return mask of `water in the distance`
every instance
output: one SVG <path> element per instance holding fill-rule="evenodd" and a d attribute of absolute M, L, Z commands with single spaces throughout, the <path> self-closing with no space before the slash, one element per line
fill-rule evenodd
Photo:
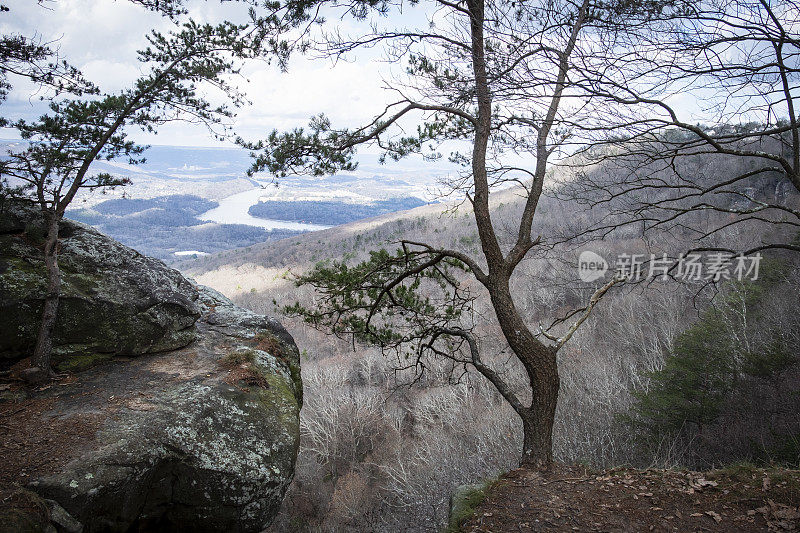
<path fill-rule="evenodd" d="M 229 196 L 219 201 L 219 206 L 197 216 L 198 219 L 223 224 L 241 224 L 264 228 L 268 230 L 279 229 L 302 231 L 315 231 L 329 228 L 323 225 L 264 219 L 253 217 L 248 212 L 249 208 L 257 203 L 260 197 L 264 195 L 264 190 L 260 187 Z"/>

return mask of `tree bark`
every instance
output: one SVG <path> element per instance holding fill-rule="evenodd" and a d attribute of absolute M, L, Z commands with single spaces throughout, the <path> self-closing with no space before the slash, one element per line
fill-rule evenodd
<path fill-rule="evenodd" d="M 38 369 L 43 377 L 48 378 L 52 377 L 52 371 L 50 366 L 52 349 L 52 335 L 56 321 L 60 292 L 61 280 L 57 254 L 58 247 L 59 215 L 50 211 L 47 215 L 48 221 L 48 230 L 44 246 L 44 257 L 47 273 L 47 292 L 45 297 L 40 328 L 33 356 L 32 367 Z"/>
<path fill-rule="evenodd" d="M 509 279 L 518 260 L 510 263 L 504 258 L 492 223 L 488 200 L 489 188 L 486 157 L 492 122 L 492 99 L 487 73 L 484 40 L 484 0 L 468 0 L 467 7 L 470 17 L 471 53 L 476 92 L 477 116 L 472 155 L 472 175 L 474 186 L 473 210 L 483 253 L 487 261 L 488 275 L 484 284 L 488 289 L 493 307 L 504 335 L 510 347 L 525 368 L 531 389 L 532 398 L 530 407 L 514 406 L 523 423 L 524 442 L 520 464 L 537 468 L 548 468 L 552 462 L 552 435 L 558 392 L 560 384 L 556 362 L 556 351 L 540 342 L 527 327 L 515 305 L 509 289 Z M 521 244 L 528 247 L 530 240 L 530 221 L 521 235 Z M 542 177 L 544 172 L 546 157 L 540 162 Z M 535 205 L 530 210 L 532 215 Z"/>
<path fill-rule="evenodd" d="M 557 366 L 548 367 L 540 372 L 536 383 L 531 383 L 533 398 L 530 407 L 519 414 L 523 424 L 523 445 L 521 461 L 521 465 L 541 469 L 549 468 L 553 461 L 553 449 L 552 442 L 553 430 L 560 380 L 558 375 Z"/>
<path fill-rule="evenodd" d="M 537 339 L 526 325 L 515 305 L 509 289 L 509 276 L 499 276 L 494 278 L 495 283 L 491 283 L 489 289 L 490 296 L 500 327 L 509 346 L 525 368 L 531 392 L 531 404 L 516 411 L 522 420 L 524 438 L 520 464 L 537 468 L 548 468 L 553 461 L 552 436 L 560 382 L 557 363 L 557 348 L 548 346 Z"/>

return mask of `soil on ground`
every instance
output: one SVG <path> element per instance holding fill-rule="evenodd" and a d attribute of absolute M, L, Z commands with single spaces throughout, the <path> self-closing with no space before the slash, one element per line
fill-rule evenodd
<path fill-rule="evenodd" d="M 490 532 L 494 533 L 538 531 L 559 532 L 713 532 L 800 531 L 800 471 L 744 465 L 708 472 L 619 469 L 595 472 L 580 466 L 555 465 L 549 472 L 541 472 L 521 468 L 505 474 L 487 492 L 486 498 L 477 508 L 475 514 L 460 528 L 464 532 Z"/>

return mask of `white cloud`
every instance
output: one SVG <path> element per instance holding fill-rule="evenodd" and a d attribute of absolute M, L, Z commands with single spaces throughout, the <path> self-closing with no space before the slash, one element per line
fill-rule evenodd
<path fill-rule="evenodd" d="M 313 114 L 326 113 L 336 125 L 353 126 L 369 119 L 389 101 L 392 95 L 382 90 L 382 77 L 387 71 L 387 65 L 376 61 L 376 52 L 366 52 L 357 56 L 358 61 L 333 64 L 326 60 L 293 59 L 288 73 L 281 73 L 276 66 L 258 62 L 246 66 L 244 80 L 236 80 L 254 105 L 238 110 L 235 129 L 246 137 L 253 139 L 274 128 L 284 129 L 305 125 Z M 4 33 L 37 34 L 45 41 L 52 41 L 60 54 L 82 70 L 86 76 L 107 91 L 116 91 L 128 86 L 142 71 L 135 52 L 146 44 L 145 34 L 155 27 L 163 31 L 171 25 L 169 21 L 125 0 L 59 0 L 42 7 L 34 2 L 12 7 L 11 12 L 0 15 L 0 28 Z M 141 142 L 183 145 L 212 145 L 217 144 L 202 126 L 174 123 L 162 127 L 159 136 L 131 132 L 133 137 Z M 225 18 L 236 21 L 246 20 L 245 7 L 235 2 L 190 2 L 191 17 L 200 21 L 213 21 Z M 15 81 L 15 88 L 4 106 L 3 115 L 33 118 L 45 109 L 32 98 L 32 85 Z M 352 33 L 360 31 L 360 24 L 343 21 L 342 28 Z"/>
<path fill-rule="evenodd" d="M 274 129 L 284 130 L 307 125 L 311 116 L 324 112 L 336 126 L 353 127 L 371 119 L 397 96 L 384 90 L 382 78 L 391 76 L 389 65 L 381 61 L 381 50 L 366 50 L 334 65 L 330 60 L 313 60 L 299 56 L 291 61 L 288 73 L 283 73 L 274 65 L 254 61 L 245 67 L 243 79 L 233 78 L 254 104 L 239 110 L 234 129 L 246 138 L 254 140 Z M 135 79 L 141 71 L 135 52 L 146 44 L 145 34 L 153 28 L 166 29 L 171 25 L 168 21 L 125 0 L 59 0 L 45 4 L 51 8 L 46 10 L 32 1 L 13 7 L 10 13 L 0 14 L 0 28 L 4 33 L 39 34 L 44 40 L 55 40 L 61 54 L 107 91 L 119 90 Z M 171 122 L 160 128 L 158 136 L 130 130 L 131 137 L 142 143 L 158 145 L 203 146 L 218 145 L 204 127 Z M 431 172 L 446 172 L 447 164 L 431 164 L 412 157 L 399 164 L 382 167 L 377 164 L 373 149 L 360 150 L 361 169 L 359 175 L 383 174 L 396 175 L 412 181 Z M 31 84 L 19 80 L 2 109 L 3 116 L 15 118 L 33 118 L 46 111 L 46 105 L 39 101 Z M 246 11 L 241 3 L 191 0 L 191 16 L 197 21 L 246 20 Z M 400 21 L 410 25 L 426 26 L 430 5 L 407 9 Z M 326 17 L 344 34 L 357 35 L 370 25 L 345 18 Z M 1 138 L 17 138 L 13 130 L 0 130 Z M 384 25 L 398 23 L 397 17 L 377 21 Z"/>

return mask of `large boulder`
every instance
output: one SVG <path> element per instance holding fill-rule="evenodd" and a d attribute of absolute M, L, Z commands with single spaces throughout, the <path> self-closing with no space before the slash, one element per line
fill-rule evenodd
<path fill-rule="evenodd" d="M 241 309 L 217 292 L 187 280 L 158 261 L 150 260 L 86 227 L 68 224 L 61 256 L 73 276 L 91 277 L 91 289 L 65 298 L 80 307 L 61 306 L 60 315 L 79 309 L 93 317 L 94 327 L 110 332 L 103 338 L 92 336 L 84 317 L 64 317 L 62 323 L 78 324 L 86 336 L 60 337 L 65 361 L 86 356 L 79 347 L 110 349 L 113 356 L 45 387 L 29 389 L 19 383 L 0 384 L 14 401 L 0 401 L 0 449 L 4 459 L 0 468 L 0 532 L 21 530 L 40 531 L 261 531 L 274 518 L 293 475 L 299 440 L 299 413 L 302 403 L 299 352 L 291 336 L 276 320 Z M 26 299 L 3 297 L 4 306 L 16 301 L 15 312 L 24 314 L 23 305 L 36 306 L 35 281 L 38 257 L 27 230 L 21 235 L 17 224 L 13 232 L 3 231 L 3 287 L 13 286 L 16 295 L 27 294 Z M 150 336 L 146 343 L 113 342 L 118 318 L 107 314 L 117 309 Z M 4 333 L 18 339 L 5 345 L 24 346 L 23 334 L 3 323 Z M 122 328 L 119 336 L 126 338 L 131 330 Z M 15 317 L 17 328 L 29 326 Z M 9 250 L 25 252 L 24 256 L 12 255 Z M 36 321 L 36 311 L 30 311 L 29 319 Z M 173 343 L 183 346 L 164 352 Z"/>
<path fill-rule="evenodd" d="M 54 333 L 54 366 L 58 369 L 82 368 L 115 355 L 136 355 L 175 349 L 188 345 L 195 337 L 194 324 L 200 314 L 196 289 L 185 278 L 156 259 L 144 256 L 101 234 L 89 226 L 64 219 L 61 224 L 59 256 L 62 284 L 59 311 Z M 22 359 L 32 352 L 39 326 L 46 287 L 46 271 L 43 259 L 44 218 L 38 209 L 15 202 L 5 202 L 0 208 L 0 317 L 0 360 Z"/>

